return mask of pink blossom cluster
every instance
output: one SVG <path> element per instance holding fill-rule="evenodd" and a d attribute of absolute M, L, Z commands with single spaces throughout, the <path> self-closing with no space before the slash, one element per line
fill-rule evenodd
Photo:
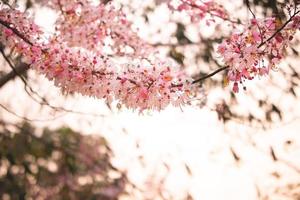
<path fill-rule="evenodd" d="M 175 1 L 171 1 L 169 4 L 170 6 L 173 10 L 184 11 L 189 14 L 192 20 L 193 21 L 197 21 L 201 20 L 205 18 L 208 26 L 210 22 L 214 22 L 215 21 L 213 17 L 219 17 L 217 18 L 227 19 L 228 15 L 222 5 L 220 5 L 213 1 L 192 0 L 179 0 Z"/>
<path fill-rule="evenodd" d="M 28 20 L 29 16 L 21 12 L 9 12 L 12 10 L 9 8 L 1 8 L 0 17 L 1 20 L 5 23 L 1 28 L 5 34 L 1 34 L 2 40 L 4 36 L 10 37 L 10 36 L 14 35 L 13 30 L 14 29 L 16 29 L 28 40 L 27 43 L 30 43 L 30 41 L 36 41 L 42 39 L 38 36 L 42 33 L 38 26 L 31 20 Z M 13 38 L 19 42 L 20 38 Z M 10 38 L 8 39 L 12 40 L 14 39 Z"/>
<path fill-rule="evenodd" d="M 116 8 L 112 5 L 110 3 L 105 5 L 101 3 L 94 5 L 89 1 L 59 0 L 54 1 L 47 1 L 47 5 L 54 8 L 60 12 L 59 18 L 56 23 L 56 29 L 59 35 L 57 35 L 57 39 L 68 43 L 68 45 L 74 47 L 76 46 L 85 48 L 99 54 L 99 55 L 103 54 L 103 47 L 109 50 L 111 54 L 122 56 L 130 56 L 137 57 L 146 56 L 153 49 L 138 37 L 136 33 L 132 31 L 131 24 L 127 19 L 125 14 L 121 10 Z"/>
<path fill-rule="evenodd" d="M 162 60 L 158 55 L 155 49 L 139 38 L 132 28 L 124 13 L 110 4 L 96 3 L 86 0 L 54 0 L 43 2 L 57 11 L 59 15 L 56 25 L 56 31 L 52 36 L 46 37 L 30 16 L 18 10 L 4 6 L 0 7 L 0 42 L 17 53 L 22 55 L 24 62 L 28 63 L 31 67 L 55 82 L 66 93 L 78 92 L 84 95 L 104 99 L 109 103 L 115 100 L 128 108 L 143 110 L 147 109 L 160 110 L 171 104 L 178 106 L 186 104 L 194 94 L 196 81 L 192 80 L 172 62 L 168 60 Z M 300 29 L 300 20 L 299 11 L 295 12 L 284 25 L 277 18 L 253 19 L 239 31 L 236 31 L 219 45 L 217 50 L 228 70 L 227 79 L 233 83 L 233 91 L 238 93 L 240 85 L 246 80 L 251 80 L 255 77 L 267 75 L 271 69 L 275 68 L 284 55 L 285 50 L 297 29 Z M 221 6 L 211 1 L 191 0 L 179 0 L 179 4 L 175 5 L 173 9 L 186 11 L 191 14 L 192 18 L 199 20 L 205 18 L 207 14 L 228 20 L 226 13 Z"/>
<path fill-rule="evenodd" d="M 68 19 L 69 26 L 65 24 L 60 20 L 58 24 L 58 30 L 55 35 L 46 41 L 39 39 L 44 36 L 29 16 L 17 10 L 4 7 L 0 9 L 0 31 L 1 29 L 0 41 L 17 53 L 21 54 L 25 62 L 29 64 L 31 68 L 46 76 L 49 80 L 54 80 L 55 84 L 65 92 L 69 93 L 78 92 L 84 95 L 105 99 L 110 104 L 114 99 L 128 108 L 138 109 L 141 111 L 145 109 L 160 110 L 171 104 L 175 106 L 180 106 L 185 104 L 190 100 L 194 87 L 191 82 L 183 72 L 177 69 L 177 67 L 172 61 L 162 61 L 149 51 L 147 56 L 140 50 L 141 56 L 126 57 L 126 62 L 97 50 L 97 47 L 90 46 L 93 36 L 89 39 L 79 33 L 85 34 L 85 30 L 90 34 L 94 34 L 100 44 L 105 34 L 101 32 L 93 33 L 96 28 L 114 31 L 121 31 L 120 35 L 132 34 L 128 29 L 115 30 L 118 26 L 122 28 L 121 24 L 115 25 L 119 19 L 120 15 L 111 14 L 108 10 L 112 7 L 104 7 L 100 8 L 94 8 L 106 15 L 100 19 L 96 27 L 93 27 L 92 22 L 85 21 L 81 21 L 80 17 L 85 18 L 84 14 L 86 9 L 82 7 L 82 13 L 75 15 L 76 20 Z M 129 39 L 118 35 L 119 43 L 126 45 Z M 67 35 L 67 31 L 74 31 L 77 38 Z M 126 20 L 120 23 L 127 24 Z M 75 27 L 70 27 L 73 22 Z M 112 13 L 117 12 L 113 8 Z M 90 12 L 88 15 L 94 16 Z M 68 9 L 63 6 L 62 9 Z M 88 20 L 94 20 L 93 17 Z M 86 22 L 87 26 L 83 26 Z"/>
<path fill-rule="evenodd" d="M 283 24 L 275 18 L 257 19 L 252 19 L 248 25 L 241 31 L 237 31 L 232 34 L 230 38 L 225 39 L 218 47 L 218 52 L 222 57 L 225 65 L 229 67 L 227 76 L 229 81 L 233 82 L 233 92 L 239 92 L 239 84 L 243 84 L 244 80 L 251 80 L 256 76 L 260 76 L 267 75 L 271 69 L 275 69 L 280 60 L 284 57 L 285 50 L 293 36 L 295 32 L 299 27 L 299 16 L 295 15 L 291 20 L 291 22 L 285 26 L 282 30 L 278 31 Z"/>

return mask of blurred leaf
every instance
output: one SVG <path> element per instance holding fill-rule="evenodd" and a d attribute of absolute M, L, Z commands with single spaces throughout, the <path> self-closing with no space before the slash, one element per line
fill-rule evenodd
<path fill-rule="evenodd" d="M 175 35 L 175 36 L 177 39 L 179 44 L 188 44 L 193 43 L 186 37 L 185 32 L 185 25 L 181 24 L 182 23 L 177 23 L 177 29 Z"/>
<path fill-rule="evenodd" d="M 183 54 L 175 50 L 177 49 L 173 48 L 170 50 L 170 51 L 169 55 L 178 63 L 182 65 L 185 57 L 184 56 Z"/>

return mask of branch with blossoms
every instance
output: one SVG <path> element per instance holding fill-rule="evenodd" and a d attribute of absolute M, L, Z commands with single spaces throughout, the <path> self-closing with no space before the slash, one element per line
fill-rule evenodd
<path fill-rule="evenodd" d="M 34 24 L 32 19 L 25 16 L 25 14 L 17 10 L 9 8 L 2 8 L 0 12 L 0 21 L 2 28 L 1 41 L 7 46 L 23 56 L 23 60 L 40 73 L 45 74 L 48 79 L 54 80 L 56 85 L 60 87 L 66 92 L 78 92 L 84 95 L 100 98 L 104 98 L 109 103 L 114 99 L 129 108 L 144 110 L 145 109 L 162 109 L 171 103 L 176 106 L 184 105 L 189 101 L 193 87 L 190 80 L 182 71 L 176 70 L 173 62 L 158 60 L 152 49 L 148 50 L 146 45 L 132 32 L 128 31 L 129 23 L 121 12 L 112 6 L 100 4 L 96 6 L 89 4 L 89 2 L 73 3 L 61 0 L 60 2 L 62 9 L 66 14 L 61 17 L 65 20 L 59 19 L 57 23 L 57 29 L 61 34 L 55 35 L 46 42 L 40 38 L 44 37 L 40 29 Z M 115 53 L 118 56 L 126 55 L 129 60 L 125 63 L 119 63 L 107 54 L 101 51 L 97 45 L 102 46 L 104 37 L 110 37 L 116 44 L 121 43 Z M 97 33 L 97 37 L 84 37 L 84 41 L 79 37 L 75 37 L 69 33 L 93 35 L 94 31 L 100 28 L 101 32 Z M 121 51 L 122 46 L 131 47 L 134 51 L 133 53 Z M 88 29 L 82 29 L 84 23 L 93 26 Z M 80 17 L 82 12 L 85 14 L 85 18 Z M 138 48 L 137 45 L 142 46 L 146 48 Z M 80 9 L 82 5 L 84 8 Z"/>
<path fill-rule="evenodd" d="M 187 13 L 191 18 L 192 22 L 195 22 L 206 19 L 206 24 L 209 25 L 215 22 L 214 18 L 218 18 L 224 21 L 230 22 L 230 24 L 235 25 L 241 24 L 240 20 L 235 20 L 230 18 L 228 13 L 221 4 L 219 4 L 213 1 L 191 0 L 170 0 L 169 5 L 169 7 L 173 10 L 179 11 L 181 12 L 183 11 Z"/>
<path fill-rule="evenodd" d="M 226 83 L 233 82 L 233 92 L 239 92 L 239 85 L 244 83 L 245 80 L 251 80 L 256 76 L 260 76 L 267 75 L 271 69 L 274 69 L 279 62 L 284 56 L 284 51 L 292 39 L 294 34 L 300 26 L 299 17 L 299 10 L 297 1 L 294 2 L 294 6 L 287 5 L 287 9 L 289 13 L 289 18 L 283 25 L 279 19 L 275 18 L 257 19 L 249 4 L 249 0 L 245 2 L 253 18 L 248 24 L 239 24 L 244 26 L 242 31 L 235 31 L 231 37 L 224 40 L 218 47 L 218 52 L 222 57 L 225 66 L 218 69 L 202 77 L 193 81 L 193 83 L 197 83 L 209 78 L 222 71 L 228 71 L 225 80 Z M 185 11 L 190 15 L 192 23 L 195 19 L 202 20 L 209 14 L 220 18 L 225 21 L 229 21 L 225 10 L 215 2 L 211 1 L 205 2 L 201 0 L 179 0 L 180 3 L 175 7 L 171 7 L 178 11 Z"/>
<path fill-rule="evenodd" d="M 109 3 L 105 4 L 92 5 L 89 1 L 84 0 L 77 2 L 69 0 L 58 0 L 48 2 L 48 6 L 59 11 L 60 15 L 56 23 L 56 33 L 46 39 L 39 27 L 24 13 L 9 7 L 3 6 L 0 10 L 0 18 L 1 30 L 0 41 L 17 53 L 22 55 L 25 62 L 38 72 L 43 74 L 65 92 L 69 93 L 78 92 L 85 95 L 103 99 L 110 103 L 114 100 L 129 108 L 142 110 L 147 109 L 161 110 L 170 104 L 180 106 L 188 103 L 193 95 L 197 92 L 195 84 L 213 76 L 222 71 L 227 70 L 227 81 L 233 83 L 233 91 L 238 92 L 240 84 L 247 80 L 251 80 L 256 76 L 262 76 L 268 74 L 284 56 L 283 53 L 299 26 L 299 12 L 296 5 L 293 14 L 284 24 L 280 24 L 276 18 L 253 19 L 247 24 L 242 32 L 235 32 L 218 46 L 218 52 L 223 58 L 224 66 L 209 74 L 193 81 L 171 61 L 161 59 L 157 54 L 155 49 L 139 38 L 135 32 L 131 30 L 131 23 L 127 20 L 126 15 Z M 197 1 L 189 0 L 182 0 L 183 9 L 176 10 L 198 9 L 202 12 L 197 14 L 202 18 L 202 14 L 206 12 L 227 20 L 226 15 L 214 3 L 204 3 L 200 6 Z M 112 39 L 113 43 L 106 43 L 107 39 Z M 122 62 L 119 58 L 126 58 L 126 63 Z M 109 53 L 103 49 L 111 49 Z"/>
<path fill-rule="evenodd" d="M 261 41 L 258 45 L 256 49 L 258 49 L 262 47 L 268 43 L 275 37 L 278 39 L 275 41 L 284 45 L 282 40 L 284 39 L 281 32 L 287 27 L 290 22 L 293 22 L 292 29 L 293 29 L 297 29 L 297 26 L 300 26 L 299 23 L 299 16 L 297 16 L 300 12 L 300 10 L 295 10 L 294 14 L 290 16 L 290 18 L 282 25 L 276 30 L 265 40 L 261 40 L 261 38 L 267 38 L 261 32 L 261 27 L 257 26 L 257 28 L 260 33 L 255 32 L 250 35 L 250 37 L 254 37 L 253 34 L 254 34 L 256 38 L 255 40 L 257 45 L 257 42 Z M 193 81 L 193 83 L 197 83 L 202 81 L 213 76 L 218 73 L 225 70 L 230 69 L 230 66 L 225 66 L 223 67 L 218 69 L 210 73 L 205 76 L 200 78 Z M 256 18 L 251 21 L 251 25 L 259 25 L 258 24 Z M 223 48 L 225 48 L 223 46 L 219 46 L 219 47 L 218 51 L 221 53 L 225 53 Z M 267 53 L 267 51 L 262 52 L 258 52 L 260 59 L 263 55 L 264 52 L 266 54 L 271 51 L 270 49 Z M 273 18 L 269 19 L 272 23 L 276 24 L 276 19 Z M 292 34 L 288 36 L 288 40 L 292 40 L 293 34 L 292 32 Z M 256 57 L 255 52 L 250 52 L 251 56 L 252 56 Z M 263 75 L 268 72 L 261 71 L 261 75 Z M 235 53 L 242 53 L 242 51 L 236 52 L 232 51 Z M 255 43 L 250 43 L 250 45 L 255 45 Z M 243 56 L 245 55 L 241 54 L 241 58 L 245 57 Z M 282 57 L 277 56 L 278 60 L 279 58 L 281 59 Z M 275 63 L 273 63 L 272 66 L 275 67 Z M 238 45 L 236 46 L 242 47 L 242 45 Z M 244 78 L 248 77 L 248 73 L 246 77 L 244 77 Z M 291 30 L 290 28 L 286 31 Z M 228 44 L 228 41 L 225 42 Z M 239 36 L 242 37 L 242 35 Z M 246 46 L 246 44 L 243 45 Z M 235 90 L 237 90 L 236 87 Z M 296 19 L 293 18 L 295 17 Z M 253 48 L 255 47 L 250 47 Z M 244 72 L 247 73 L 249 72 Z M 239 79 L 242 77 L 238 78 Z"/>
<path fill-rule="evenodd" d="M 218 52 L 222 57 L 225 64 L 228 68 L 227 80 L 234 82 L 233 87 L 234 92 L 239 92 L 239 84 L 243 85 L 243 81 L 255 79 L 253 77 L 267 75 L 271 69 L 276 69 L 276 67 L 284 57 L 284 52 L 293 38 L 293 36 L 300 27 L 300 15 L 299 17 L 300 10 L 296 9 L 287 21 L 283 24 L 278 19 L 274 18 L 259 19 L 253 18 L 243 32 L 235 32 L 232 36 L 221 43 L 218 47 Z"/>

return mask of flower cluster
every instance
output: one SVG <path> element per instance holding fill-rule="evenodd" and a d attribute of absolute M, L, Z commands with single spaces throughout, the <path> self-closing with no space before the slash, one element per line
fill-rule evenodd
<path fill-rule="evenodd" d="M 27 45 L 32 45 L 34 40 L 35 41 L 40 41 L 40 35 L 42 32 L 39 28 L 32 20 L 28 19 L 29 17 L 30 16 L 24 14 L 24 13 L 17 11 L 11 12 L 11 8 L 1 8 L 0 16 L 1 24 L 2 24 L 1 29 L 3 33 L 1 33 L 0 37 L 2 38 L 0 39 L 13 44 L 18 44 L 22 45 L 27 42 Z M 12 37 L 16 32 L 20 36 L 18 37 Z"/>
<path fill-rule="evenodd" d="M 208 25 L 212 21 L 214 21 L 213 17 L 216 17 L 224 19 L 228 19 L 228 15 L 222 5 L 220 5 L 213 1 L 190 0 L 189 0 L 179 0 L 175 1 L 171 1 L 169 4 L 171 8 L 171 9 L 181 11 L 188 13 L 191 18 L 192 21 L 197 21 L 201 20 L 205 18 Z M 206 18 L 209 17 L 211 18 Z"/>
<path fill-rule="evenodd" d="M 30 17 L 20 11 L 8 8 L 1 8 L 0 13 L 0 28 L 1 32 L 0 41 L 15 51 L 23 56 L 24 61 L 30 65 L 30 67 L 45 75 L 49 79 L 54 80 L 55 84 L 68 93 L 78 92 L 84 95 L 100 98 L 104 98 L 109 104 L 115 99 L 125 106 L 130 108 L 142 110 L 147 109 L 160 110 L 171 104 L 178 106 L 186 104 L 189 100 L 193 92 L 192 81 L 170 61 L 162 61 L 149 51 L 146 59 L 143 51 L 140 56 L 126 57 L 125 63 L 118 59 L 99 51 L 93 47 L 89 46 L 93 41 L 79 34 L 85 30 L 92 33 L 84 24 L 92 27 L 92 22 L 81 22 L 79 16 L 78 20 L 66 22 L 71 24 L 74 23 L 74 27 L 66 26 L 62 23 L 58 23 L 58 31 L 54 35 L 46 41 L 39 39 L 44 36 Z M 111 31 L 114 31 L 116 21 L 120 15 L 116 19 L 109 11 L 110 7 L 103 7 L 107 12 L 101 20 L 105 20 L 106 25 L 103 25 L 104 22 L 99 22 L 97 26 L 101 31 L 102 24 L 106 32 L 111 26 Z M 65 34 L 67 30 L 77 31 L 75 34 L 77 38 Z M 130 41 L 125 37 L 119 37 L 120 44 L 124 39 L 123 45 Z M 131 32 L 122 28 L 120 36 Z M 98 32 L 94 33 L 99 41 L 103 40 Z M 79 15 L 85 18 L 84 12 Z"/>
<path fill-rule="evenodd" d="M 55 1 L 47 1 L 47 5 L 59 11 L 60 13 L 59 17 L 56 23 L 56 29 L 59 34 L 56 39 L 62 41 L 67 42 L 69 46 L 75 46 L 84 48 L 97 53 L 100 55 L 103 54 L 103 50 L 104 46 L 108 50 L 110 54 L 121 56 L 144 57 L 153 49 L 138 37 L 136 33 L 132 31 L 131 24 L 127 19 L 125 14 L 121 10 L 116 8 L 109 3 L 105 5 L 101 3 L 96 5 L 92 4 L 88 1 L 60 0 Z"/>
<path fill-rule="evenodd" d="M 239 92 L 239 84 L 243 84 L 243 81 L 247 80 L 251 80 L 256 76 L 262 76 L 268 74 L 271 69 L 275 69 L 280 60 L 284 57 L 284 50 L 292 39 L 295 32 L 299 27 L 299 16 L 296 15 L 291 18 L 289 23 L 284 26 L 281 22 L 275 18 L 257 19 L 252 19 L 248 25 L 241 31 L 237 31 L 232 34 L 230 38 L 225 39 L 218 47 L 218 52 L 222 57 L 224 62 L 229 68 L 227 76 L 229 81 L 233 81 L 233 92 Z M 282 28 L 279 32 L 278 30 Z"/>

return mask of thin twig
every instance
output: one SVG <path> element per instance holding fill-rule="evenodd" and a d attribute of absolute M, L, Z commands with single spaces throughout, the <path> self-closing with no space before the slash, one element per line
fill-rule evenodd
<path fill-rule="evenodd" d="M 223 67 L 218 69 L 214 71 L 213 72 L 206 75 L 200 78 L 193 81 L 192 84 L 194 84 L 202 81 L 215 75 L 216 74 L 229 68 L 229 66 L 225 66 Z"/>
<path fill-rule="evenodd" d="M 254 12 L 252 11 L 249 0 L 245 0 L 246 5 L 248 9 L 252 15 L 253 18 L 256 19 L 256 16 Z M 262 31 L 259 25 L 259 23 L 256 23 L 257 26 L 259 31 L 260 35 L 261 42 L 263 42 L 263 38 Z"/>
<path fill-rule="evenodd" d="M 7 83 L 11 80 L 12 80 L 17 76 L 18 76 L 16 72 L 13 69 L 12 71 L 4 75 L 0 78 L 0 88 L 1 88 Z M 22 75 L 23 74 L 29 69 L 27 64 L 22 63 L 15 68 L 15 69 L 18 73 L 18 74 Z"/>
<path fill-rule="evenodd" d="M 11 9 L 13 9 L 11 5 L 8 3 L 2 0 L 1 1 L 2 3 L 7 6 Z"/>
<path fill-rule="evenodd" d="M 21 119 L 25 121 L 36 122 L 43 122 L 52 121 L 57 119 L 66 114 L 63 114 L 52 118 L 46 119 L 33 119 L 22 116 L 16 113 L 4 106 L 5 105 L 0 104 L 0 107 L 9 113 L 15 116 L 16 117 Z"/>
<path fill-rule="evenodd" d="M 249 0 L 245 0 L 246 5 L 248 9 L 252 15 L 255 20 L 256 16 L 252 10 L 250 4 Z"/>

